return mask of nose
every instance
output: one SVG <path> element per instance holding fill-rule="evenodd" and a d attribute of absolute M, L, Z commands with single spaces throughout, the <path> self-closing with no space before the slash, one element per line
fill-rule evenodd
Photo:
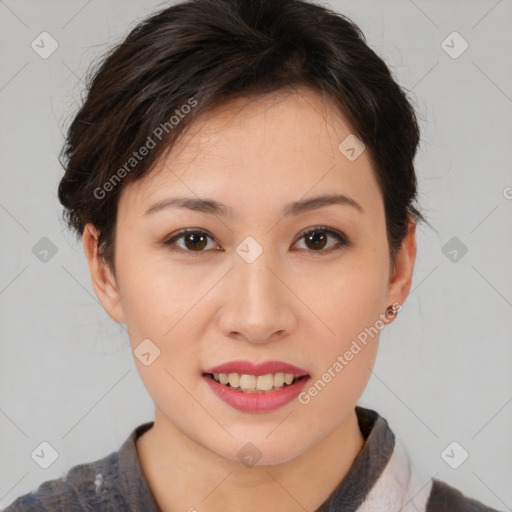
<path fill-rule="evenodd" d="M 299 306 L 299 302 L 289 287 L 287 276 L 280 266 L 269 260 L 264 252 L 251 264 L 236 256 L 234 267 L 229 273 L 223 287 L 223 299 L 219 321 L 219 326 L 223 335 L 231 338 L 245 340 L 251 343 L 266 343 L 280 339 L 293 332 L 296 326 L 298 316 L 296 310 Z"/>

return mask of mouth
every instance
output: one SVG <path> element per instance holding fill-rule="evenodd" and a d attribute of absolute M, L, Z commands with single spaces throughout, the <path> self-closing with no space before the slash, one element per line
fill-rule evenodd
<path fill-rule="evenodd" d="M 300 381 L 310 377 L 307 375 L 297 375 L 293 373 L 275 372 L 277 373 L 268 373 L 263 375 L 243 374 L 234 372 L 226 373 L 204 373 L 203 375 L 230 389 L 245 393 L 266 393 L 279 391 Z"/>
<path fill-rule="evenodd" d="M 202 376 L 212 392 L 219 398 L 233 408 L 246 413 L 265 413 L 274 411 L 291 403 L 299 395 L 311 375 L 304 369 L 282 361 L 267 361 L 256 363 L 249 360 L 237 360 L 224 363 L 204 370 Z"/>

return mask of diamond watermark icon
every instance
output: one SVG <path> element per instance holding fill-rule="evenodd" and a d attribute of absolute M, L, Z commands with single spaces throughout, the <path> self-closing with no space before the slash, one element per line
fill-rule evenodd
<path fill-rule="evenodd" d="M 452 441 L 441 453 L 441 457 L 452 469 L 456 469 L 462 465 L 468 458 L 470 454 L 456 441 Z"/>
<path fill-rule="evenodd" d="M 43 31 L 32 41 L 31 46 L 32 48 L 41 58 L 46 59 L 50 57 L 57 49 L 59 45 L 57 41 L 47 32 Z"/>
<path fill-rule="evenodd" d="M 354 161 L 362 154 L 365 149 L 364 143 L 354 134 L 350 134 L 339 144 L 338 148 L 341 153 L 350 161 Z"/>
<path fill-rule="evenodd" d="M 46 263 L 51 260 L 58 250 L 57 246 L 49 239 L 46 237 L 42 237 L 32 248 L 32 252 L 42 263 Z"/>
<path fill-rule="evenodd" d="M 248 263 L 252 263 L 260 256 L 263 251 L 262 247 L 252 236 L 248 236 L 237 246 L 236 251 L 238 255 Z"/>
<path fill-rule="evenodd" d="M 51 444 L 46 441 L 42 441 L 32 452 L 31 457 L 42 469 L 46 469 L 50 467 L 57 459 L 59 455 L 55 448 Z"/>
<path fill-rule="evenodd" d="M 262 454 L 258 448 L 251 442 L 247 442 L 237 453 L 237 456 L 240 461 L 241 462 L 248 467 L 254 466 L 261 458 Z"/>
<path fill-rule="evenodd" d="M 461 34 L 456 31 L 452 31 L 441 43 L 441 48 L 453 59 L 457 59 L 466 51 L 469 46 L 468 42 L 463 38 Z"/>
<path fill-rule="evenodd" d="M 448 259 L 454 263 L 458 263 L 464 256 L 468 252 L 468 248 L 458 237 L 453 237 L 442 247 L 442 251 Z"/>
<path fill-rule="evenodd" d="M 134 350 L 134 354 L 140 362 L 146 366 L 151 365 L 160 355 L 160 350 L 156 344 L 149 339 L 144 339 Z"/>

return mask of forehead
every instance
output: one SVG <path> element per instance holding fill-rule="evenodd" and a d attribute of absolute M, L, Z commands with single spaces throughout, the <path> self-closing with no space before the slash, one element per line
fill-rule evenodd
<path fill-rule="evenodd" d="M 143 178 L 129 184 L 122 193 L 120 203 L 128 202 L 132 211 L 143 213 L 149 204 L 164 199 L 171 191 L 194 197 L 210 196 L 228 203 L 227 197 L 244 204 L 277 202 L 284 203 L 311 194 L 337 189 L 341 193 L 350 193 L 361 196 L 359 202 L 372 199 L 372 193 L 378 192 L 369 156 L 365 150 L 352 162 L 339 149 L 340 143 L 352 134 L 350 126 L 333 103 L 316 92 L 303 88 L 294 91 L 279 91 L 263 96 L 244 97 L 228 101 L 204 113 L 185 130 L 173 148 Z"/>

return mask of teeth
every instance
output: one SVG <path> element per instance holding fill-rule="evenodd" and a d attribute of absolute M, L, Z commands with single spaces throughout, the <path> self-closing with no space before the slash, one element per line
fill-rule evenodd
<path fill-rule="evenodd" d="M 222 384 L 245 391 L 262 392 L 281 389 L 284 384 L 291 385 L 295 378 L 294 374 L 279 372 L 279 373 L 262 375 L 258 376 L 246 374 L 230 373 L 213 373 L 213 379 Z"/>
<path fill-rule="evenodd" d="M 229 382 L 230 386 L 234 388 L 239 388 L 240 386 L 240 375 L 236 373 L 230 373 L 229 375 L 228 373 Z"/>
<path fill-rule="evenodd" d="M 294 378 L 293 374 L 284 374 L 284 382 L 288 385 L 292 383 Z"/>
<path fill-rule="evenodd" d="M 257 380 L 256 376 L 252 375 L 242 374 L 240 377 L 240 388 L 243 390 L 251 390 L 256 389 Z"/>
<path fill-rule="evenodd" d="M 274 386 L 277 387 L 282 387 L 284 383 L 284 373 L 277 373 L 275 374 L 274 375 Z"/>
<path fill-rule="evenodd" d="M 274 376 L 271 374 L 265 374 L 267 375 L 258 376 L 257 378 L 256 387 L 258 390 L 267 391 L 271 390 L 274 386 Z"/>

